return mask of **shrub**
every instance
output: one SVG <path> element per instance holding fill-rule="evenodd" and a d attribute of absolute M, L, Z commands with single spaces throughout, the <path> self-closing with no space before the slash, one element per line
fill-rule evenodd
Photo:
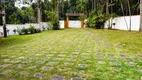
<path fill-rule="evenodd" d="M 34 33 L 38 33 L 36 28 L 35 30 L 34 28 Z"/>
<path fill-rule="evenodd" d="M 34 33 L 38 33 L 42 31 L 39 29 L 34 29 Z"/>
<path fill-rule="evenodd" d="M 45 31 L 45 27 L 43 26 L 42 25 L 42 30 Z"/>
<path fill-rule="evenodd" d="M 53 30 L 59 30 L 60 29 L 59 26 L 59 21 L 57 20 L 53 21 L 51 23 L 53 26 Z"/>
<path fill-rule="evenodd" d="M 37 30 L 37 32 L 41 32 L 41 30 L 39 28 L 35 30 Z"/>
<path fill-rule="evenodd" d="M 50 23 L 48 23 L 49 28 L 47 29 L 52 30 L 53 29 L 53 25 Z"/>
<path fill-rule="evenodd" d="M 59 21 L 57 16 L 55 12 L 44 11 L 46 12 L 44 13 L 48 16 L 50 23 L 51 21 L 52 29 L 55 30 L 59 30 L 60 29 L 59 25 Z"/>
<path fill-rule="evenodd" d="M 28 28 L 23 28 L 25 27 L 21 28 L 17 28 L 17 31 L 19 35 L 28 34 L 30 31 L 31 35 L 33 33 L 38 33 L 42 31 L 39 29 L 33 28 L 35 27 L 30 25 L 30 27 Z"/>
<path fill-rule="evenodd" d="M 21 28 L 17 27 L 17 31 L 19 35 L 22 35 L 23 34 L 21 30 Z"/>
<path fill-rule="evenodd" d="M 34 26 L 30 25 L 28 29 L 31 34 L 34 33 L 35 29 Z"/>
<path fill-rule="evenodd" d="M 109 16 L 108 18 L 108 14 L 101 14 L 101 12 L 99 11 L 95 11 L 91 12 L 92 13 L 88 16 L 90 17 L 88 18 L 86 23 L 88 27 L 90 27 L 94 28 L 99 29 L 104 27 L 104 22 L 110 18 Z"/>
<path fill-rule="evenodd" d="M 86 16 L 83 14 L 79 16 L 80 21 L 81 20 L 85 20 Z"/>
<path fill-rule="evenodd" d="M 28 29 L 27 29 L 23 27 L 21 30 L 22 33 L 24 34 L 28 34 Z"/>

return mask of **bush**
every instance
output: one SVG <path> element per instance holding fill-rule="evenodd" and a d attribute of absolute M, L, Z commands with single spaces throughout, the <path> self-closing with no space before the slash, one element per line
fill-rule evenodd
<path fill-rule="evenodd" d="M 39 29 L 34 29 L 34 33 L 38 33 L 42 31 Z"/>
<path fill-rule="evenodd" d="M 79 16 L 80 21 L 81 20 L 85 20 L 86 16 L 83 14 Z"/>
<path fill-rule="evenodd" d="M 88 18 L 86 23 L 88 27 L 90 27 L 98 29 L 105 27 L 104 26 L 105 21 L 109 19 L 110 17 L 109 18 L 107 14 L 101 14 L 101 12 L 99 11 L 94 11 L 90 13 L 92 14 L 89 15 L 89 18 Z"/>
<path fill-rule="evenodd" d="M 36 29 L 38 33 L 42 31 L 38 28 L 39 29 Z"/>
<path fill-rule="evenodd" d="M 27 29 L 23 27 L 21 30 L 22 34 L 28 34 L 28 29 Z"/>
<path fill-rule="evenodd" d="M 53 30 L 59 30 L 60 29 L 59 26 L 59 21 L 57 19 L 56 21 L 52 21 L 51 23 L 53 26 Z"/>
<path fill-rule="evenodd" d="M 39 29 L 33 28 L 35 27 L 30 25 L 30 27 L 28 28 L 23 28 L 25 27 L 21 28 L 17 28 L 17 31 L 19 35 L 28 34 L 30 31 L 31 35 L 33 33 L 38 33 L 42 31 Z"/>
<path fill-rule="evenodd" d="M 53 29 L 53 25 L 50 23 L 48 23 L 49 28 L 47 29 L 52 30 Z"/>
<path fill-rule="evenodd" d="M 42 25 L 42 30 L 45 31 L 45 27 L 43 26 Z"/>
<path fill-rule="evenodd" d="M 53 12 L 45 11 L 46 16 L 47 15 L 50 20 L 49 20 L 51 23 L 53 31 L 54 30 L 59 30 L 60 29 L 59 25 L 59 21 L 55 12 Z"/>
<path fill-rule="evenodd" d="M 34 26 L 30 25 L 28 29 L 31 34 L 34 33 L 35 29 Z"/>
<path fill-rule="evenodd" d="M 17 27 L 17 31 L 19 35 L 22 35 L 23 34 L 21 28 Z"/>

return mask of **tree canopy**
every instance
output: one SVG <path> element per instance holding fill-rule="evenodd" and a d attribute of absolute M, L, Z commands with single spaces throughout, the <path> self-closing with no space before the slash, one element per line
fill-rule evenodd
<path fill-rule="evenodd" d="M 84 13 L 88 17 L 92 10 L 93 11 L 100 11 L 102 15 L 103 14 L 110 14 L 114 13 L 120 16 L 123 16 L 130 15 L 130 11 L 128 10 L 131 10 L 131 15 L 139 15 L 140 13 L 139 2 L 140 4 L 139 0 L 22 0 L 25 1 L 22 3 L 27 4 L 31 5 L 29 6 L 31 7 L 25 7 L 19 8 L 15 7 L 15 2 L 18 0 L 10 0 L 10 2 L 9 2 L 6 0 L 5 6 L 6 14 L 6 20 L 7 24 L 13 24 L 30 23 L 37 22 L 37 16 L 38 12 L 37 3 L 41 2 L 40 7 L 41 17 L 42 21 L 49 21 L 48 17 L 49 16 L 45 14 L 45 11 L 49 11 L 57 13 L 59 19 L 64 19 L 66 13 Z M 0 24 L 2 24 L 1 21 L 3 19 L 0 19 Z M 130 4 L 130 9 L 128 9 L 129 7 Z M 1 10 L 1 5 L 0 8 Z M 127 2 L 129 1 L 129 3 Z"/>

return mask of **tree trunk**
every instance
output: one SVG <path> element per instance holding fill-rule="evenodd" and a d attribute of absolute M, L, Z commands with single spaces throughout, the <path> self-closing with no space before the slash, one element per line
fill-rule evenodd
<path fill-rule="evenodd" d="M 127 0 L 129 10 L 130 22 L 129 27 L 129 31 L 131 31 L 131 13 L 132 15 L 131 11 L 130 2 L 131 1 Z"/>
<path fill-rule="evenodd" d="M 94 9 L 94 0 L 92 0 L 92 12 Z"/>
<path fill-rule="evenodd" d="M 41 0 L 38 0 L 37 2 L 38 12 L 38 16 L 37 14 L 38 18 L 37 20 L 39 20 L 36 22 L 40 23 L 41 21 L 41 10 L 40 12 L 41 6 Z"/>
<path fill-rule="evenodd" d="M 121 8 L 124 18 L 127 28 L 128 29 L 129 29 L 128 26 L 128 24 L 125 17 L 125 14 L 123 6 L 122 0 L 118 0 L 120 1 Z"/>
<path fill-rule="evenodd" d="M 2 0 L 2 13 L 5 15 L 2 17 L 3 23 L 3 27 L 4 37 L 7 37 L 7 32 L 6 28 L 7 30 L 6 25 L 6 21 L 5 8 L 5 0 Z"/>
<path fill-rule="evenodd" d="M 37 11 L 38 9 L 37 13 L 38 11 L 37 17 L 38 17 L 37 21 L 39 26 L 37 26 L 41 29 L 39 30 L 42 30 L 42 27 L 40 23 L 41 21 L 41 0 L 37 0 L 37 9 L 38 7 Z"/>
<path fill-rule="evenodd" d="M 139 32 L 142 32 L 142 0 L 140 0 L 140 27 Z"/>
<path fill-rule="evenodd" d="M 96 10 L 96 0 L 94 0 L 94 10 Z"/>
<path fill-rule="evenodd" d="M 111 13 L 110 11 L 111 17 L 111 25 L 110 23 L 111 26 L 111 30 L 112 28 L 113 20 L 112 15 L 113 11 L 113 7 L 111 5 Z M 112 2 L 112 0 L 111 0 L 111 4 Z"/>
<path fill-rule="evenodd" d="M 57 19 L 59 19 L 59 5 L 60 1 L 61 0 L 57 1 Z"/>
<path fill-rule="evenodd" d="M 109 5 L 109 1 L 107 0 L 106 0 L 106 14 L 109 14 L 109 7 L 108 9 Z"/>

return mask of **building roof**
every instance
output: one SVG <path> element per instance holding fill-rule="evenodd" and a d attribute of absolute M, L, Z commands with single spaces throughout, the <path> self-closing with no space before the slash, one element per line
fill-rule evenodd
<path fill-rule="evenodd" d="M 66 16 L 76 16 L 85 15 L 83 13 L 67 13 Z"/>

